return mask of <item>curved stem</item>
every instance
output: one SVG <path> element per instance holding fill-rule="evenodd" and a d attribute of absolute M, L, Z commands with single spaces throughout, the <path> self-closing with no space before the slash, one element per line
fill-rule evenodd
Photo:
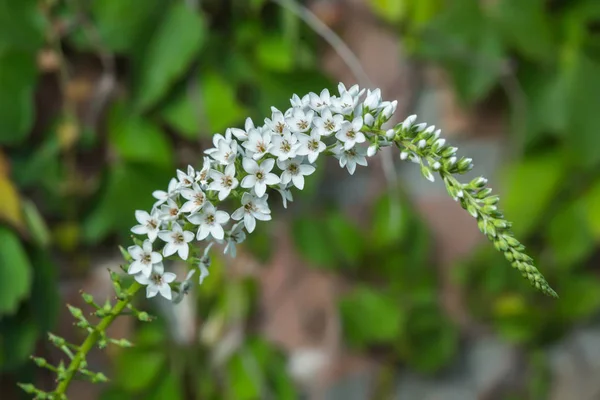
<path fill-rule="evenodd" d="M 60 381 L 54 393 L 59 399 L 64 398 L 67 388 L 82 364 L 85 360 L 88 353 L 101 337 L 101 332 L 105 331 L 130 302 L 134 294 L 143 286 L 136 281 L 127 289 L 125 299 L 118 301 L 112 308 L 108 316 L 104 317 L 91 333 L 88 336 L 81 346 L 79 350 L 71 361 L 65 373 L 64 379 Z"/>

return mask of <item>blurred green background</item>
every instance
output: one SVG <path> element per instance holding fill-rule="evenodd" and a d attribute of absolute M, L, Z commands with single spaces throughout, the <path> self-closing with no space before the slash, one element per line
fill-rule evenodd
<path fill-rule="evenodd" d="M 479 240 L 474 221 L 440 191 L 423 187 L 403 164 L 390 171 L 377 162 L 350 180 L 334 161 L 324 163 L 287 210 L 277 207 L 273 223 L 261 225 L 242 247 L 235 261 L 221 257 L 212 262 L 211 275 L 177 308 L 157 300 L 138 304 L 160 318 L 149 324 L 119 320 L 112 333 L 134 341 L 134 349 L 112 349 L 90 356 L 89 365 L 112 378 L 108 385 L 74 384 L 70 394 L 73 399 L 464 399 L 600 399 L 600 279 L 600 1 L 594 0 L 317 0 L 300 2 L 257 0 L 0 0 L 0 387 L 3 399 L 27 398 L 14 385 L 28 380 L 47 390 L 54 382 L 27 359 L 32 353 L 57 362 L 61 356 L 45 341 L 45 332 L 59 332 L 76 343 L 83 339 L 65 312 L 64 302 L 76 304 L 81 287 L 102 300 L 112 295 L 106 269 L 119 267 L 118 244 L 127 244 L 134 211 L 152 206 L 151 191 L 164 188 L 177 167 L 198 166 L 213 134 L 242 124 L 248 115 L 258 123 L 270 114 L 270 107 L 288 108 L 290 95 L 335 88 L 338 81 L 380 87 L 388 100 L 399 99 L 398 119 L 415 112 L 444 129 L 449 140 L 481 167 L 503 198 L 500 205 L 561 299 L 552 301 L 531 288 L 489 244 Z M 355 76 L 326 40 L 334 31 L 356 54 L 367 78 Z"/>

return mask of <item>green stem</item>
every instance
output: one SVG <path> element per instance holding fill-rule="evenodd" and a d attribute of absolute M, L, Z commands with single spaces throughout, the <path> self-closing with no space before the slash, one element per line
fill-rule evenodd
<path fill-rule="evenodd" d="M 54 393 L 57 399 L 64 398 L 66 391 L 75 375 L 86 358 L 87 354 L 98 341 L 101 337 L 101 333 L 105 331 L 130 302 L 133 296 L 142 286 L 138 282 L 134 282 L 127 290 L 125 299 L 118 301 L 114 306 L 108 316 L 104 317 L 91 333 L 88 336 L 81 346 L 79 350 L 71 361 L 65 373 L 64 379 L 61 380 Z"/>

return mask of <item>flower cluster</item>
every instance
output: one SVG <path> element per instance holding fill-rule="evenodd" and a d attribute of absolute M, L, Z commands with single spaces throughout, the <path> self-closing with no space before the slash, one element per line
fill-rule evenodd
<path fill-rule="evenodd" d="M 357 165 L 366 166 L 368 157 L 372 157 L 383 147 L 395 145 L 401 149 L 400 158 L 420 164 L 424 176 L 433 182 L 433 171 L 442 176 L 453 196 L 476 217 L 483 219 L 487 236 L 509 227 L 493 221 L 482 213 L 491 206 L 482 199 L 464 202 L 477 194 L 467 188 L 454 190 L 452 173 L 462 173 L 472 167 L 471 160 L 455 158 L 456 148 L 446 146 L 435 127 L 415 123 L 416 116 L 411 116 L 391 129 L 381 129 L 396 111 L 397 102 L 382 101 L 380 89 L 363 91 L 356 85 L 348 89 L 340 82 L 337 95 L 333 95 L 326 89 L 319 94 L 310 93 L 302 97 L 295 95 L 291 98 L 291 107 L 283 112 L 274 108 L 262 127 L 247 118 L 244 129 L 232 128 L 213 136 L 213 147 L 207 150 L 200 171 L 189 165 L 186 171 L 177 170 L 177 176 L 170 181 L 166 191 L 156 191 L 152 194 L 156 201 L 151 211 L 137 211 L 135 215 L 139 224 L 132 228 L 132 232 L 145 237 L 127 250 L 132 259 L 127 272 L 146 288 L 147 298 L 158 294 L 176 302 L 188 291 L 195 267 L 200 269 L 200 283 L 208 275 L 209 251 L 214 243 L 224 244 L 224 252 L 232 256 L 236 255 L 236 246 L 255 230 L 256 221 L 270 221 L 269 189 L 277 191 L 281 196 L 284 208 L 293 199 L 291 189 L 304 189 L 305 177 L 315 173 L 315 163 L 321 155 L 333 155 L 351 175 L 355 172 Z M 193 268 L 184 281 L 177 284 L 175 274 L 165 271 L 164 260 L 175 257 L 188 262 Z M 527 269 L 531 282 L 549 294 L 553 293 L 538 272 Z M 205 243 L 203 254 L 193 240 Z M 229 213 L 221 204 L 233 204 Z M 172 288 L 178 288 L 177 296 L 172 296 Z M 517 261 L 530 263 L 524 256 Z M 503 238 L 500 247 L 509 242 Z"/>

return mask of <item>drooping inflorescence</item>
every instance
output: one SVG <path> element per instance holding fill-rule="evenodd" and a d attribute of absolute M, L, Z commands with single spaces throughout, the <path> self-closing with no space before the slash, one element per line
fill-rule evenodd
<path fill-rule="evenodd" d="M 366 91 L 355 85 L 348 89 L 340 82 L 337 96 L 325 89 L 320 94 L 310 93 L 302 97 L 293 94 L 290 108 L 283 112 L 274 108 L 262 127 L 247 118 L 244 129 L 232 128 L 213 136 L 213 147 L 205 151 L 202 168 L 198 170 L 191 166 L 185 171 L 178 170 L 165 191 L 159 189 L 152 194 L 156 201 L 150 211 L 137 210 L 134 215 L 138 223 L 130 230 L 136 235 L 133 246 L 121 250 L 128 264 L 124 269 L 137 281 L 124 291 L 121 287 L 121 279 L 117 273 L 110 273 L 119 302 L 98 306 L 88 294 L 83 299 L 97 310 L 95 314 L 103 319 L 96 325 L 90 324 L 79 309 L 69 307 L 80 327 L 88 331 L 88 337 L 81 346 L 72 345 L 55 336 L 51 336 L 51 341 L 71 358 L 70 365 L 51 366 L 42 359 L 34 359 L 38 365 L 56 372 L 59 385 L 54 392 L 45 393 L 29 385 L 22 385 L 23 389 L 39 398 L 65 398 L 66 387 L 76 374 L 96 381 L 105 380 L 104 375 L 92 373 L 86 369 L 85 356 L 92 346 L 112 343 L 123 346 L 129 345 L 127 341 L 108 339 L 104 330 L 125 308 L 144 322 L 150 316 L 131 307 L 131 298 L 140 287 L 145 287 L 147 297 L 161 296 L 176 303 L 180 302 L 192 287 L 192 279 L 198 268 L 200 285 L 209 274 L 210 252 L 216 243 L 224 245 L 224 252 L 235 258 L 237 245 L 256 229 L 256 221 L 271 221 L 270 201 L 274 197 L 270 190 L 279 192 L 284 208 L 292 199 L 292 188 L 303 190 L 306 178 L 315 172 L 315 163 L 321 155 L 333 155 L 352 175 L 358 165 L 367 167 L 367 160 L 384 147 L 395 146 L 400 149 L 400 159 L 418 164 L 424 177 L 432 182 L 436 173 L 441 177 L 450 195 L 477 220 L 479 228 L 515 268 L 537 288 L 547 295 L 557 296 L 509 229 L 511 225 L 497 208 L 498 199 L 486 186 L 487 180 L 481 177 L 463 185 L 453 175 L 466 173 L 473 168 L 472 159 L 456 156 L 457 149 L 448 145 L 440 136 L 440 130 L 423 123 L 417 123 L 414 114 L 389 130 L 382 127 L 396 111 L 397 101 L 382 101 L 380 89 Z M 178 282 L 175 273 L 167 271 L 167 260 L 184 260 L 191 268 L 185 278 Z"/>

